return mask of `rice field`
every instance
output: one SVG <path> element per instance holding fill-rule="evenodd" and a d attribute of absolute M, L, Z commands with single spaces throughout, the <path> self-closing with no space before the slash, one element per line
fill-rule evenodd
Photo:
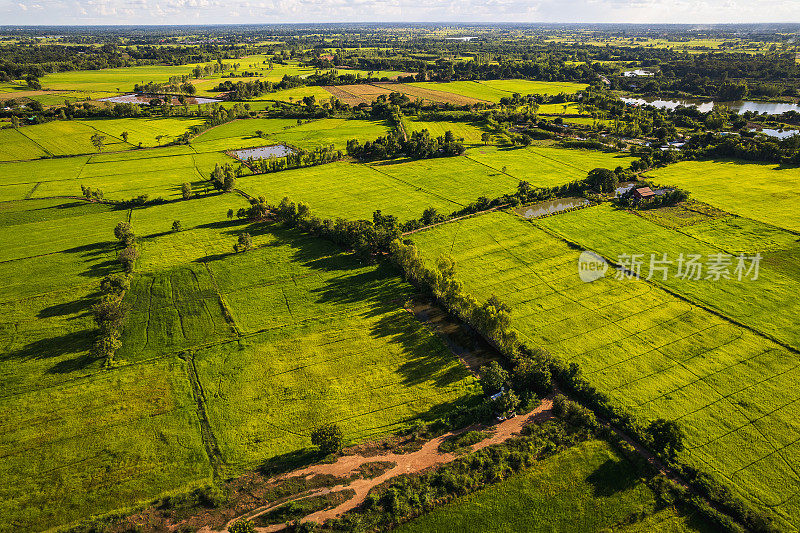
<path fill-rule="evenodd" d="M 515 180 L 514 188 L 519 181 L 528 181 L 532 186 L 543 187 L 558 185 L 585 178 L 589 171 L 598 167 L 614 169 L 618 166 L 627 167 L 634 160 L 628 155 L 621 153 L 542 146 L 532 146 L 524 148 L 501 148 L 488 146 L 472 148 L 466 152 L 466 157 L 496 171 L 502 171 Z"/>
<path fill-rule="evenodd" d="M 798 237 L 794 234 L 746 219 L 727 217 L 670 229 L 622 210 L 615 210 L 607 204 L 543 219 L 537 223 L 588 249 L 595 251 L 615 262 L 621 254 L 642 254 L 642 275 L 648 276 L 651 255 L 660 261 L 665 253 L 672 263 L 666 281 L 661 271 L 654 271 L 653 282 L 667 287 L 758 331 L 800 349 L 800 326 L 794 318 L 800 311 L 794 296 L 800 289 L 800 264 L 782 259 L 787 251 L 797 252 Z M 699 254 L 704 262 L 715 254 L 725 254 L 731 258 L 725 274 L 732 279 L 717 278 L 705 268 L 700 280 L 676 278 L 679 255 Z M 750 257 L 759 252 L 764 258 L 755 281 L 744 275 L 740 281 L 735 271 L 738 253 Z"/>
<path fill-rule="evenodd" d="M 253 196 L 265 196 L 273 205 L 286 196 L 295 201 L 303 201 L 309 204 L 316 215 L 322 217 L 356 219 L 371 219 L 374 211 L 379 208 L 386 214 L 392 214 L 403 220 L 419 217 L 426 208 L 433 207 L 446 214 L 458 209 L 461 205 L 447 198 L 433 194 L 427 189 L 403 179 L 398 179 L 382 167 L 346 162 L 337 162 L 325 165 L 244 177 L 239 180 L 239 187 Z"/>
<path fill-rule="evenodd" d="M 788 530 L 792 530 L 800 511 L 795 495 L 800 491 L 800 477 L 793 467 L 800 452 L 800 428 L 794 415 L 800 370 L 795 353 L 755 332 L 673 296 L 645 281 L 615 278 L 614 269 L 593 283 L 582 283 L 577 274 L 578 251 L 536 225 L 505 213 L 491 213 L 417 233 L 413 238 L 425 258 L 431 262 L 444 252 L 455 258 L 457 275 L 468 291 L 483 301 L 494 294 L 511 307 L 513 320 L 522 338 L 531 345 L 544 347 L 562 360 L 578 363 L 587 379 L 619 405 L 644 420 L 662 417 L 678 420 L 688 435 L 681 459 L 702 469 L 769 512 Z"/>
<path fill-rule="evenodd" d="M 309 121 L 298 124 L 297 120 L 285 119 L 244 119 L 217 126 L 198 136 L 192 142 L 192 146 L 197 150 L 202 152 L 234 149 L 280 143 L 286 143 L 300 148 L 311 149 L 332 144 L 338 148 L 344 150 L 349 139 L 356 138 L 362 141 L 371 140 L 387 134 L 388 128 L 384 122 L 340 119 L 324 119 Z M 256 131 L 263 131 L 262 137 L 257 136 Z"/>
<path fill-rule="evenodd" d="M 681 162 L 649 172 L 648 176 L 660 184 L 674 185 L 691 191 L 694 198 L 729 212 L 763 222 L 796 231 L 800 231 L 800 212 L 797 207 L 800 196 L 800 167 L 784 167 L 774 164 L 749 162 L 733 160 L 719 161 L 689 161 Z"/>
<path fill-rule="evenodd" d="M 246 204 L 237 195 L 218 195 L 130 210 L 66 200 L 48 199 L 0 203 L 0 236 L 5 244 L 0 270 L 5 282 L 0 289 L 0 406 L 3 410 L 0 473 L 6 482 L 0 490 L 0 512 L 9 525 L 23 531 L 52 528 L 211 482 L 213 470 L 231 476 L 285 456 L 305 453 L 312 427 L 331 420 L 342 424 L 348 443 L 388 433 L 422 418 L 438 416 L 448 404 L 478 394 L 474 379 L 438 338 L 424 330 L 401 306 L 412 291 L 390 268 L 364 265 L 329 243 L 273 227 L 227 220 L 226 211 Z M 89 352 L 96 330 L 88 310 L 96 298 L 100 278 L 118 270 L 113 232 L 116 223 L 129 218 L 141 239 L 139 269 L 125 300 L 128 311 L 117 367 L 107 370 Z M 243 229 L 254 234 L 255 251 L 233 255 L 231 246 Z M 210 427 L 203 430 L 192 382 L 202 386 L 208 400 L 202 404 Z M 127 163 L 125 153 L 104 154 L 104 164 Z M 172 220 L 181 219 L 185 231 L 170 232 Z"/>
<path fill-rule="evenodd" d="M 439 121 L 435 122 L 427 121 L 409 120 L 404 122 L 408 135 L 412 132 L 427 129 L 432 137 L 443 137 L 448 130 L 452 132 L 456 139 L 463 139 L 464 144 L 482 144 L 481 136 L 485 131 L 477 124 L 465 122 L 449 122 Z"/>
<path fill-rule="evenodd" d="M 430 82 L 416 82 L 408 85 L 422 89 L 454 94 L 463 98 L 495 103 L 499 103 L 502 98 L 511 97 L 515 92 L 524 96 L 531 94 L 555 95 L 561 93 L 572 94 L 584 89 L 586 85 L 582 84 L 563 82 L 550 82 L 523 80 L 484 80 L 480 81 Z"/>

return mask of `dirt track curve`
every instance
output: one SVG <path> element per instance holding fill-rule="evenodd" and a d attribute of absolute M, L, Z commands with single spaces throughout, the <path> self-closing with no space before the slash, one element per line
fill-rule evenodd
<path fill-rule="evenodd" d="M 358 478 L 348 483 L 320 489 L 305 493 L 293 499 L 295 501 L 346 489 L 355 490 L 354 496 L 336 507 L 315 512 L 303 518 L 303 521 L 313 521 L 321 523 L 330 518 L 336 518 L 361 504 L 371 489 L 398 475 L 416 473 L 441 464 L 447 463 L 455 459 L 456 455 L 439 451 L 439 447 L 445 439 L 478 427 L 472 427 L 444 434 L 424 443 L 419 450 L 403 454 L 388 452 L 383 454 L 366 456 L 358 454 L 339 457 L 334 463 L 314 465 L 283 474 L 275 479 L 276 481 L 289 477 L 300 476 L 331 475 L 344 478 L 353 474 L 364 464 L 379 461 L 393 462 L 395 466 L 378 476 L 370 479 Z M 487 429 L 492 432 L 490 436 L 470 447 L 470 451 L 476 451 L 486 447 L 504 442 L 521 431 L 522 427 L 526 424 L 551 418 L 552 397 L 547 397 L 531 412 L 499 423 Z M 287 502 L 286 499 L 266 504 L 266 505 L 230 520 L 222 530 L 214 530 L 209 527 L 201 528 L 198 533 L 224 533 L 233 522 L 242 518 L 251 520 Z M 266 527 L 255 527 L 256 531 L 263 533 L 284 530 L 284 524 L 276 524 Z"/>

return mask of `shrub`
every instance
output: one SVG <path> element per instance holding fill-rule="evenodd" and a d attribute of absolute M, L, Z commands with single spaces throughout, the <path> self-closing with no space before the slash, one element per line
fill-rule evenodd
<path fill-rule="evenodd" d="M 343 442 L 342 432 L 338 425 L 331 423 L 317 427 L 312 433 L 311 438 L 312 444 L 318 446 L 321 452 L 326 455 L 339 451 L 341 449 Z"/>
<path fill-rule="evenodd" d="M 243 519 L 239 519 L 232 523 L 228 528 L 228 533 L 255 533 L 255 527 L 253 523 L 247 520 Z"/>

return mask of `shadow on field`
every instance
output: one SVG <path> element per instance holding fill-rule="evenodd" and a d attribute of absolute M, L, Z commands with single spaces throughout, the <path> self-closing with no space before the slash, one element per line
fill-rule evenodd
<path fill-rule="evenodd" d="M 591 484 L 595 497 L 608 497 L 633 487 L 639 479 L 634 465 L 625 460 L 618 460 L 608 459 L 587 477 L 587 481 Z"/>
<path fill-rule="evenodd" d="M 88 351 L 95 334 L 93 330 L 81 330 L 57 336 L 34 341 L 16 350 L 0 355 L 0 360 L 18 360 L 22 361 L 34 359 L 41 360 L 57 358 Z M 77 357 L 57 362 L 47 373 L 59 374 L 70 372 L 84 368 L 93 362 L 93 358 L 85 352 Z"/>
<path fill-rule="evenodd" d="M 469 372 L 463 365 L 455 364 L 453 356 L 439 345 L 414 319 L 409 316 L 392 313 L 383 316 L 375 323 L 371 331 L 372 336 L 382 338 L 392 343 L 400 344 L 408 355 L 407 360 L 399 366 L 398 371 L 402 376 L 405 384 L 411 386 L 427 382 L 432 380 L 438 387 L 446 387 L 469 376 Z"/>
<path fill-rule="evenodd" d="M 37 318 L 52 318 L 67 315 L 77 315 L 69 319 L 72 320 L 84 316 L 88 313 L 89 309 L 96 300 L 98 293 L 94 293 L 73 301 L 59 303 L 42 309 L 37 314 Z"/>
<path fill-rule="evenodd" d="M 317 448 L 302 448 L 269 458 L 258 467 L 258 471 L 265 476 L 272 476 L 291 471 L 318 461 L 324 457 L 322 455 Z"/>

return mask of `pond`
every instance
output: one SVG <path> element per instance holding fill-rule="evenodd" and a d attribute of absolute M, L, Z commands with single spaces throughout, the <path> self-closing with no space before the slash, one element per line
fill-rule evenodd
<path fill-rule="evenodd" d="M 628 77 L 641 77 L 639 76 L 651 77 L 655 75 L 655 72 L 639 69 L 634 70 L 623 71 L 623 76 Z"/>
<path fill-rule="evenodd" d="M 267 159 L 275 157 L 284 157 L 295 152 L 293 149 L 285 145 L 273 145 L 269 146 L 250 148 L 237 150 L 230 153 L 237 158 L 244 161 L 250 159 Z"/>
<path fill-rule="evenodd" d="M 157 98 L 163 101 L 169 96 L 164 95 L 142 94 L 129 94 L 117 96 L 97 99 L 98 101 L 118 103 L 149 104 L 152 99 Z M 204 104 L 217 102 L 221 102 L 222 100 L 210 98 L 185 96 L 185 102 L 190 105 Z M 170 105 L 182 105 L 177 96 L 172 95 Z"/>
<path fill-rule="evenodd" d="M 571 198 L 564 198 L 554 199 L 536 203 L 531 205 L 518 207 L 516 210 L 517 213 L 526 218 L 536 218 L 561 212 L 577 207 L 590 204 L 590 200 L 583 198 L 573 197 Z"/>
<path fill-rule="evenodd" d="M 800 133 L 798 130 L 794 130 L 790 129 L 782 130 L 767 128 L 763 128 L 759 131 L 767 136 L 774 137 L 780 139 L 785 139 Z"/>
<path fill-rule="evenodd" d="M 631 190 L 636 184 L 636 182 L 621 182 L 615 190 L 615 196 L 618 197 L 627 192 Z"/>
<path fill-rule="evenodd" d="M 689 107 L 690 106 L 696 107 L 700 111 L 704 113 L 712 110 L 715 104 L 725 105 L 738 114 L 742 114 L 749 111 L 758 113 L 777 114 L 781 114 L 788 111 L 793 111 L 800 112 L 800 105 L 793 103 L 785 103 L 765 102 L 747 101 L 717 102 L 699 99 L 660 99 L 656 97 L 632 98 L 624 97 L 620 99 L 626 103 L 636 105 L 650 105 L 662 109 L 668 109 L 672 110 L 680 105 Z"/>

